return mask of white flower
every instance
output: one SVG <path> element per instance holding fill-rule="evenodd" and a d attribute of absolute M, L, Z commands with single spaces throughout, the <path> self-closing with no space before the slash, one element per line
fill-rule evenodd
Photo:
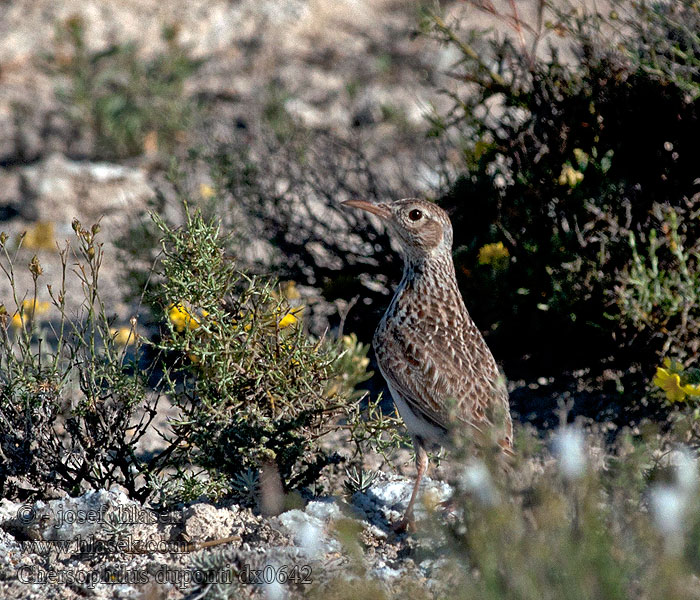
<path fill-rule="evenodd" d="M 687 496 L 681 491 L 678 488 L 666 485 L 660 485 L 652 489 L 649 496 L 651 512 L 655 523 L 660 532 L 666 537 L 668 542 L 675 540 L 680 540 L 683 529 L 683 519 L 687 504 Z"/>
<path fill-rule="evenodd" d="M 498 494 L 494 487 L 489 471 L 483 462 L 474 460 L 469 462 L 462 473 L 459 482 L 461 487 L 464 491 L 474 495 L 483 504 L 489 506 L 495 505 L 498 501 Z"/>
<path fill-rule="evenodd" d="M 580 477 L 584 472 L 586 468 L 586 457 L 584 439 L 583 433 L 577 428 L 571 427 L 567 427 L 560 430 L 554 440 L 554 450 L 559 462 L 559 467 L 562 474 L 566 479 L 575 479 Z"/>
<path fill-rule="evenodd" d="M 697 458 L 686 448 L 681 446 L 669 454 L 669 464 L 675 467 L 675 480 L 674 485 L 657 485 L 650 491 L 649 498 L 650 511 L 656 526 L 665 538 L 666 551 L 676 554 L 682 550 L 686 513 L 698 486 Z"/>
<path fill-rule="evenodd" d="M 683 494 L 691 495 L 698 488 L 698 478 L 697 459 L 686 447 L 680 447 L 674 454 L 672 461 L 676 468 L 676 482 L 679 489 Z"/>

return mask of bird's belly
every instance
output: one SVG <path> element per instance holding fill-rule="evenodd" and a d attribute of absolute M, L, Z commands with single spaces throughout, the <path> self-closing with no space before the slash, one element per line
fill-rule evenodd
<path fill-rule="evenodd" d="M 399 394 L 387 380 L 387 384 L 397 409 L 407 428 L 410 434 L 421 438 L 430 444 L 440 445 L 444 445 L 446 441 L 446 435 L 445 431 L 429 423 L 417 415 L 412 410 Z"/>

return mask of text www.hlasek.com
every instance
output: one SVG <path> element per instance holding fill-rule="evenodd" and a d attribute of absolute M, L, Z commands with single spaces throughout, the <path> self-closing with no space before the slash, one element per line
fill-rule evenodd
<path fill-rule="evenodd" d="M 217 570 L 175 569 L 162 566 L 157 569 L 112 567 L 95 570 L 71 569 L 47 569 L 39 566 L 23 565 L 16 570 L 19 582 L 30 584 L 49 584 L 66 585 L 77 584 L 92 588 L 99 584 L 145 584 L 152 582 L 159 584 L 170 584 L 181 590 L 196 585 L 221 584 L 232 584 L 236 582 L 244 584 L 270 584 L 276 582 L 283 584 L 291 583 L 302 584 L 312 584 L 310 565 L 277 566 L 267 565 L 259 570 L 245 564 L 241 570 L 230 568 Z"/>
<path fill-rule="evenodd" d="M 118 538 L 101 539 L 94 535 L 84 536 L 79 536 L 70 540 L 30 540 L 21 542 L 22 552 L 26 554 L 48 555 L 53 552 L 62 552 L 74 555 L 138 554 L 151 553 L 164 553 L 171 554 L 191 552 L 191 544 L 183 541 L 173 541 L 155 538 L 143 539 L 134 539 L 129 534 Z"/>

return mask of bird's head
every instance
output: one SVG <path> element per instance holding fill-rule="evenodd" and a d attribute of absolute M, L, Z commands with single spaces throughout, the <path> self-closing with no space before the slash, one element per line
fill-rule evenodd
<path fill-rule="evenodd" d="M 342 206 L 358 208 L 379 216 L 388 228 L 392 237 L 398 241 L 406 258 L 420 260 L 444 252 L 450 253 L 453 239 L 452 227 L 447 213 L 436 205 L 427 201 L 412 198 L 390 202 L 374 204 L 363 200 L 351 200 L 344 202 Z"/>

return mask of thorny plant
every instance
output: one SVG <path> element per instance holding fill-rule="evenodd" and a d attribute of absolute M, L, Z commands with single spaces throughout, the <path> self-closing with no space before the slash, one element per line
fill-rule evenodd
<path fill-rule="evenodd" d="M 303 307 L 292 307 L 279 286 L 271 280 L 246 274 L 225 251 L 227 244 L 216 222 L 207 221 L 199 210 L 185 207 L 185 226 L 175 230 L 156 215 L 152 216 L 162 235 L 162 256 L 158 276 L 163 283 L 153 290 L 153 299 L 160 307 L 165 325 L 159 340 L 150 344 L 165 356 L 171 368 L 164 370 L 165 391 L 180 413 L 171 423 L 173 433 L 168 439 L 174 463 L 204 468 L 209 478 L 221 473 L 234 482 L 259 469 L 277 473 L 285 491 L 313 484 L 326 466 L 342 460 L 338 452 L 325 450 L 320 441 L 329 432 L 346 426 L 360 416 L 355 386 L 366 378 L 367 349 L 350 336 L 338 342 L 324 337 L 316 340 L 304 330 Z M 265 487 L 261 474 L 260 488 Z"/>

